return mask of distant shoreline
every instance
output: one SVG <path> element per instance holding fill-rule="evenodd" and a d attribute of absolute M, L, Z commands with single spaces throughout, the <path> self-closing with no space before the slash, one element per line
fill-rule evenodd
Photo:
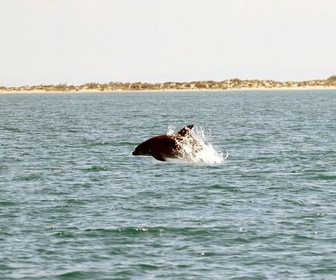
<path fill-rule="evenodd" d="M 182 82 L 148 83 L 137 82 L 133 83 L 123 83 L 115 82 L 100 84 L 102 83 L 88 83 L 76 86 L 64 84 L 52 85 L 39 85 L 11 87 L 0 86 L 0 94 L 21 93 L 84 93 L 103 92 L 107 93 L 148 92 L 192 91 L 197 91 L 201 92 L 208 91 L 244 91 L 267 90 L 336 90 L 336 76 L 332 76 L 325 80 L 315 80 L 295 82 L 295 81 L 280 82 L 271 80 L 248 80 L 232 79 L 221 81 L 204 81 Z"/>
<path fill-rule="evenodd" d="M 84 90 L 56 91 L 34 90 L 23 91 L 21 90 L 16 91 L 14 90 L 8 91 L 0 90 L 0 95 L 5 94 L 73 94 L 88 93 L 86 94 L 93 93 L 107 93 L 105 94 L 114 93 L 126 93 L 124 94 L 131 93 L 156 93 L 163 92 L 161 93 L 178 92 L 217 92 L 221 91 L 225 92 L 236 91 L 278 91 L 303 91 L 316 90 L 321 91 L 332 90 L 336 90 L 336 86 L 332 86 L 328 87 L 297 87 L 293 88 L 289 87 L 277 88 L 243 88 L 219 89 L 193 89 L 187 90 L 179 89 L 157 90 L 108 90 L 104 91 L 96 90 Z"/>

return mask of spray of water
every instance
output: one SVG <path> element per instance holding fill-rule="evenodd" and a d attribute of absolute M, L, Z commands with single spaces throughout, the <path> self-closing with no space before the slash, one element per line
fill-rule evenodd
<path fill-rule="evenodd" d="M 228 157 L 228 153 L 224 154 L 221 152 L 217 152 L 213 145 L 209 141 L 209 137 L 207 137 L 203 128 L 194 126 L 194 127 L 191 131 L 191 137 L 186 137 L 181 141 L 179 143 L 182 154 L 181 158 L 183 161 L 195 163 L 202 163 L 213 164 L 222 163 Z M 168 127 L 167 135 L 173 135 L 174 131 L 173 127 Z"/>

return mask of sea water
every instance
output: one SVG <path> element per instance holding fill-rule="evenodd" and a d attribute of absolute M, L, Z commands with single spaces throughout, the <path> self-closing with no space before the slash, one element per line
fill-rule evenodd
<path fill-rule="evenodd" d="M 98 93 L 12 94 L 0 95 L 0 279 L 264 279 L 334 279 L 336 274 L 336 91 L 280 91 L 265 91 Z M 173 160 L 160 162 L 151 157 L 131 156 L 132 151 L 139 143 L 153 136 L 179 130 L 189 124 L 195 124 L 195 133 L 206 145 L 205 154 L 193 161 Z"/>

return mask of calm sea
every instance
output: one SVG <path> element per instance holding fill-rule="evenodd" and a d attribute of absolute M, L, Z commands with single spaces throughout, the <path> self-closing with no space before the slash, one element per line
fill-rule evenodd
<path fill-rule="evenodd" d="M 336 91 L 319 91 L 182 92 L 156 93 L 38 94 L 14 94 L 0 95 L 0 279 L 336 279 Z M 190 123 L 201 129 L 212 147 L 220 154 L 228 154 L 228 158 L 219 162 L 184 162 L 179 160 L 160 162 L 150 157 L 132 156 L 131 151 L 141 142 L 152 136 L 165 133 L 172 128 L 178 130 Z"/>

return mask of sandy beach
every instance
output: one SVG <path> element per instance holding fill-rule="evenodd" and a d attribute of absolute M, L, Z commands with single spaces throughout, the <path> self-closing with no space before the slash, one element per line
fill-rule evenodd
<path fill-rule="evenodd" d="M 323 80 L 299 81 L 301 82 L 290 81 L 282 82 L 270 80 L 247 80 L 233 79 L 221 81 L 204 81 L 182 82 L 148 83 L 137 82 L 135 83 L 114 83 L 114 82 L 102 84 L 96 83 L 89 83 L 77 86 L 64 84 L 54 85 L 39 85 L 10 87 L 0 86 L 0 94 L 16 94 L 20 93 L 31 94 L 66 93 L 84 93 L 103 92 L 107 93 L 124 92 L 148 92 L 191 91 L 242 91 L 265 90 L 336 90 L 336 78 L 330 79 L 331 78 Z"/>

